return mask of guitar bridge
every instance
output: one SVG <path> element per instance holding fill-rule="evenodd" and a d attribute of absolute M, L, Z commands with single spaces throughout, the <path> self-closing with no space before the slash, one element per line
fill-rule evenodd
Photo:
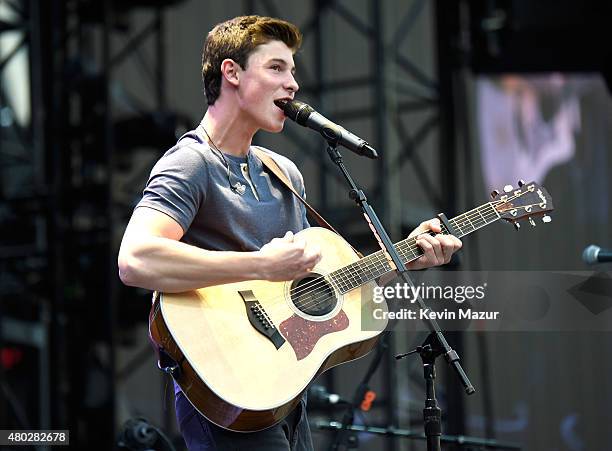
<path fill-rule="evenodd" d="M 280 333 L 260 303 L 256 298 L 251 290 L 245 291 L 238 291 L 244 301 L 248 319 L 252 326 L 260 333 L 269 339 L 278 350 L 285 342 L 285 340 Z"/>

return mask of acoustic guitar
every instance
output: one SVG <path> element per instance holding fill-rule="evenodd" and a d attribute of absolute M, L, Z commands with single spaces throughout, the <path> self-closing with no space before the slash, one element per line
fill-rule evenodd
<path fill-rule="evenodd" d="M 321 247 L 323 256 L 310 275 L 302 279 L 284 282 L 251 281 L 214 286 L 177 294 L 160 293 L 155 296 L 149 319 L 150 336 L 158 351 L 160 368 L 171 374 L 193 406 L 214 424 L 233 431 L 246 432 L 261 430 L 280 422 L 298 403 L 303 393 L 318 375 L 331 367 L 362 357 L 374 347 L 380 334 L 387 324 L 386 320 L 379 321 L 375 327 L 362 328 L 362 316 L 371 316 L 373 308 L 386 310 L 386 304 L 372 302 L 372 293 L 377 278 L 394 270 L 382 250 L 361 259 L 343 238 L 324 228 L 312 227 L 299 232 L 297 236 L 309 243 L 316 243 Z M 545 223 L 551 219 L 546 213 L 552 211 L 552 199 L 545 189 L 535 183 L 519 183 L 519 188 L 506 187 L 503 193 L 493 192 L 493 200 L 443 223 L 443 233 L 452 233 L 459 238 L 503 218 L 517 225 L 520 220 L 541 216 Z M 419 258 L 423 252 L 416 244 L 416 239 L 412 237 L 394 245 L 406 263 Z"/>

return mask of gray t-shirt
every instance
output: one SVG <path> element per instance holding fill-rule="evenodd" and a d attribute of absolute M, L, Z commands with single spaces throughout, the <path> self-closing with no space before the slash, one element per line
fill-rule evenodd
<path fill-rule="evenodd" d="M 224 159 L 215 151 L 209 147 L 201 125 L 180 138 L 175 146 L 168 150 L 153 167 L 141 200 L 136 207 L 148 207 L 166 214 L 178 222 L 185 232 L 181 241 L 209 250 L 255 251 L 275 237 L 282 237 L 288 231 L 297 232 L 309 226 L 304 205 L 273 175 L 269 172 L 251 150 L 245 158 L 224 154 L 230 169 L 230 181 Z M 295 164 L 285 157 L 266 149 L 259 147 L 274 159 L 299 193 L 305 196 L 303 179 Z M 238 182 L 245 187 L 244 194 L 240 194 L 231 189 Z M 175 382 L 175 394 L 181 390 Z"/>
<path fill-rule="evenodd" d="M 178 222 L 185 232 L 181 241 L 209 250 L 255 251 L 275 237 L 282 237 L 288 231 L 297 232 L 309 226 L 304 206 L 273 174 L 269 173 L 252 150 L 243 158 L 225 154 L 225 159 L 230 168 L 229 181 L 226 163 L 218 152 L 209 147 L 201 125 L 180 138 L 176 145 L 166 152 L 155 165 L 152 170 L 141 200 L 136 207 L 147 207 L 163 212 Z M 285 157 L 263 148 L 259 147 L 276 161 L 298 192 L 304 193 L 303 179 L 295 164 Z M 245 188 L 242 195 L 231 189 L 230 185 L 240 184 Z"/>

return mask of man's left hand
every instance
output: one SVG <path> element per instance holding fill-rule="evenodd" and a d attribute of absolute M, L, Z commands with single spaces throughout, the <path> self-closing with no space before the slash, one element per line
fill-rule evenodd
<path fill-rule="evenodd" d="M 462 242 L 454 236 L 441 234 L 441 227 L 439 219 L 433 219 L 423 222 L 410 233 L 409 237 L 416 237 L 416 244 L 423 250 L 424 255 L 406 265 L 408 270 L 418 270 L 449 263 L 453 254 L 462 247 Z M 438 235 L 432 236 L 428 232 L 433 232 Z"/>

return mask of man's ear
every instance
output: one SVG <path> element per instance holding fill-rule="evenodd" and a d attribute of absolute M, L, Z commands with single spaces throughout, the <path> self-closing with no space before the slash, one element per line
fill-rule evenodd
<path fill-rule="evenodd" d="M 224 79 L 233 86 L 237 86 L 239 82 L 239 67 L 238 63 L 231 59 L 224 59 L 221 64 L 221 73 Z"/>

